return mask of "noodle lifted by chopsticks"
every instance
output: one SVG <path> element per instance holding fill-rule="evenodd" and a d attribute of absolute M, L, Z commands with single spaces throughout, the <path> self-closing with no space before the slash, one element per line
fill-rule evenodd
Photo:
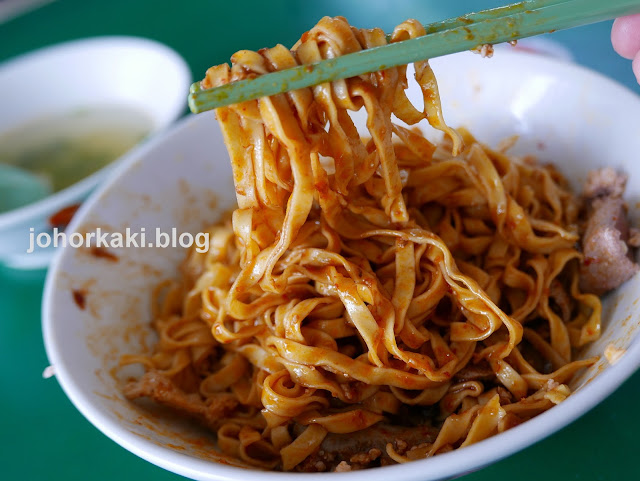
<path fill-rule="evenodd" d="M 595 360 L 572 361 L 572 350 L 599 337 L 601 301 L 578 290 L 577 200 L 555 169 L 512 159 L 477 142 L 468 132 L 445 126 L 436 81 L 427 61 L 415 63 L 415 76 L 425 98 L 422 112 L 406 98 L 406 67 L 399 67 L 218 109 L 217 115 L 231 159 L 238 204 L 231 220 L 213 227 L 209 253 L 191 252 L 184 265 L 182 281 L 166 290 L 154 324 L 161 338 L 152 356 L 125 356 L 123 363 L 142 362 L 150 372 L 127 388 L 128 397 L 149 396 L 199 418 L 217 433 L 221 450 L 263 469 L 312 470 L 346 469 L 418 459 L 474 443 L 543 412 L 570 395 L 566 384 L 576 371 Z M 206 88 L 386 44 L 385 34 L 380 29 L 362 30 L 351 27 L 343 17 L 324 18 L 293 47 L 236 52 L 230 66 L 211 67 L 201 85 Z M 379 426 L 427 424 L 432 435 L 416 441 L 399 435 L 386 440 Z M 392 115 L 410 127 L 425 119 L 446 136 L 440 145 L 431 144 L 419 131 L 392 122 Z M 393 30 L 392 43 L 425 34 L 421 24 L 411 19 Z M 349 112 L 366 110 L 368 139 L 359 135 Z M 350 446 L 342 434 L 366 432 L 369 445 Z M 411 413 L 424 413 L 419 423 Z"/>

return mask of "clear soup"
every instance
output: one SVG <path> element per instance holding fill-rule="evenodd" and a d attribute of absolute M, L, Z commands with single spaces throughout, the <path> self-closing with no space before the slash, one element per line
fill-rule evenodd
<path fill-rule="evenodd" d="M 0 135 L 0 162 L 16 167 L 39 177 L 54 192 L 61 190 L 92 174 L 112 162 L 134 146 L 150 132 L 153 124 L 152 119 L 142 112 L 126 107 L 116 107 L 111 106 L 77 110 L 59 115 L 42 117 Z"/>

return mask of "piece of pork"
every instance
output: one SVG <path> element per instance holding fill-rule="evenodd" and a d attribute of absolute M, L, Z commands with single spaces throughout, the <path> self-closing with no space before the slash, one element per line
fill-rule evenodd
<path fill-rule="evenodd" d="M 477 364 L 469 363 L 455 374 L 454 379 L 456 382 L 475 381 L 485 381 L 495 379 L 495 374 L 488 362 L 484 360 Z"/>
<path fill-rule="evenodd" d="M 206 404 L 198 393 L 187 394 L 175 385 L 170 379 L 158 372 L 151 371 L 144 374 L 139 380 L 128 383 L 123 390 L 124 395 L 130 400 L 141 398 L 149 398 L 155 402 L 169 407 L 199 420 L 215 431 L 219 425 L 237 406 L 238 402 L 231 393 L 219 393 L 214 397 L 210 398 Z"/>
<path fill-rule="evenodd" d="M 610 167 L 603 168 L 589 171 L 583 191 L 583 195 L 585 199 L 590 200 L 602 197 L 613 197 L 622 198 L 625 190 L 627 179 L 627 175 L 619 172 Z"/>
<path fill-rule="evenodd" d="M 379 423 L 366 429 L 348 434 L 339 434 L 329 433 L 321 444 L 318 450 L 312 454 L 295 469 L 299 471 L 305 472 L 334 471 L 341 465 L 343 470 L 347 465 L 351 469 L 359 469 L 371 467 L 373 463 L 383 465 L 396 463 L 388 455 L 386 449 L 387 443 L 391 443 L 395 446 L 404 446 L 408 448 L 425 443 L 433 443 L 438 435 L 438 429 L 426 424 L 411 426 L 398 426 L 385 423 Z"/>
<path fill-rule="evenodd" d="M 584 291 L 600 295 L 617 287 L 632 277 L 639 269 L 638 265 L 632 260 L 631 251 L 628 244 L 630 232 L 625 204 L 622 198 L 627 177 L 610 168 L 606 168 L 590 172 L 583 194 L 587 205 L 587 219 L 582 240 L 582 246 L 584 257 L 580 270 L 580 287 Z"/>

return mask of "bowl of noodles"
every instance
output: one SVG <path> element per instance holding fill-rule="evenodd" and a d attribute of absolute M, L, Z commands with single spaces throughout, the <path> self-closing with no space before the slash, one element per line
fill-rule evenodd
<path fill-rule="evenodd" d="M 586 412 L 615 390 L 640 365 L 637 312 L 640 278 L 635 260 L 640 174 L 634 154 L 640 150 L 639 98 L 607 78 L 574 65 L 526 53 L 501 50 L 489 59 L 468 52 L 224 108 L 186 119 L 169 132 L 129 155 L 108 183 L 83 206 L 66 232 L 78 242 L 62 250 L 48 274 L 43 307 L 43 335 L 54 374 L 73 403 L 98 429 L 133 453 L 175 473 L 202 480 L 307 478 L 339 476 L 356 480 L 364 473 L 373 479 L 432 480 L 460 475 L 499 460 L 551 434 Z M 204 88 L 385 43 L 382 31 L 351 29 L 343 18 L 325 18 L 290 50 L 280 46 L 258 52 L 240 51 L 228 65 L 208 69 Z M 397 26 L 391 42 L 422 34 L 416 21 Z"/>

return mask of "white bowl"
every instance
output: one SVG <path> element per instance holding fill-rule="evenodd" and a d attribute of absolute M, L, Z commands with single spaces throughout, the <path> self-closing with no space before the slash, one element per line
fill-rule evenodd
<path fill-rule="evenodd" d="M 139 352 L 141 339 L 149 335 L 151 289 L 161 280 L 175 276 L 185 253 L 182 249 L 138 249 L 118 249 L 118 263 L 97 259 L 80 250 L 65 249 L 52 265 L 47 279 L 43 309 L 43 327 L 47 352 L 61 386 L 78 409 L 101 431 L 132 452 L 164 468 L 194 479 L 274 481 L 284 479 L 323 479 L 336 476 L 355 481 L 365 476 L 370 480 L 427 481 L 463 474 L 509 455 L 548 436 L 598 404 L 635 371 L 640 363 L 639 323 L 635 322 L 640 276 L 631 280 L 604 299 L 602 338 L 588 347 L 582 356 L 601 355 L 608 343 L 627 350 L 617 364 L 610 366 L 604 358 L 570 383 L 575 392 L 565 402 L 529 421 L 506 432 L 466 448 L 412 463 L 349 473 L 292 474 L 240 469 L 240 463 L 213 452 L 204 432 L 185 422 L 151 414 L 124 399 L 116 379 L 109 374 L 121 354 Z M 629 172 L 628 197 L 633 207 L 640 196 L 640 166 L 636 161 L 640 146 L 640 98 L 610 80 L 580 67 L 530 54 L 499 52 L 491 60 L 467 53 L 432 61 L 439 81 L 446 118 L 450 125 L 466 125 L 482 140 L 493 144 L 516 133 L 521 136 L 516 151 L 536 153 L 544 161 L 553 161 L 578 187 L 589 169 L 610 164 Z M 70 228 L 83 231 L 106 225 L 117 230 L 142 228 L 196 232 L 215 221 L 222 212 L 236 205 L 230 167 L 219 129 L 211 113 L 185 119 L 169 133 L 130 154 L 110 181 L 83 206 Z M 86 308 L 82 311 L 73 301 L 72 289 L 86 289 Z"/>
<path fill-rule="evenodd" d="M 129 37 L 98 37 L 64 43 L 25 54 L 0 65 L 0 134 L 40 118 L 95 106 L 112 106 L 129 107 L 149 117 L 151 124 L 150 136 L 162 130 L 178 118 L 185 111 L 185 100 L 191 80 L 191 73 L 186 63 L 175 51 L 164 45 L 148 39 Z M 115 162 L 69 187 L 32 204 L 0 214 L 0 262 L 15 268 L 45 268 L 52 256 L 54 249 L 39 249 L 28 255 L 29 228 L 33 227 L 36 233 L 50 230 L 47 220 L 51 215 L 68 206 L 81 202 L 102 181 L 115 166 Z"/>

